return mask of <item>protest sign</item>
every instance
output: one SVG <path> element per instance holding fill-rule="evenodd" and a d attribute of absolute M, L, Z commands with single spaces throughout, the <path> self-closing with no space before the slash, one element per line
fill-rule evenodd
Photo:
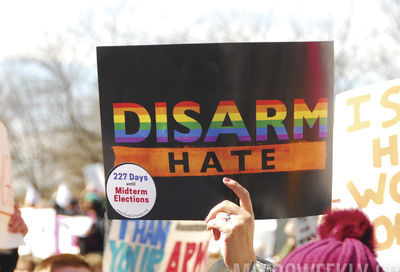
<path fill-rule="evenodd" d="M 34 256 L 41 259 L 46 258 L 51 255 L 55 254 L 56 250 L 56 238 L 55 234 L 56 232 L 55 223 L 56 217 L 56 213 L 55 209 L 51 208 L 38 209 L 27 207 L 21 209 L 21 214 L 28 228 L 28 232 L 25 238 L 25 245 L 19 247 L 19 253 L 22 255 L 32 254 Z"/>
<path fill-rule="evenodd" d="M 105 194 L 105 190 L 104 171 L 103 164 L 101 163 L 96 163 L 92 164 L 89 164 L 84 167 L 83 167 L 82 171 L 84 176 L 85 181 L 87 190 L 92 191 L 99 192 L 103 194 Z"/>
<path fill-rule="evenodd" d="M 335 102 L 334 148 L 333 159 L 333 188 L 332 194 L 334 205 L 339 208 L 356 207 L 363 209 L 373 222 L 376 228 L 379 260 L 385 266 L 397 266 L 397 271 L 400 266 L 400 260 L 392 256 L 399 256 L 400 252 L 400 193 L 398 185 L 400 181 L 399 162 L 399 147 L 398 142 L 400 127 L 400 79 L 379 83 L 337 94 Z"/>
<path fill-rule="evenodd" d="M 207 261 L 207 256 L 208 243 L 210 236 L 210 232 L 206 230 L 205 224 L 201 222 L 177 221 L 170 221 L 136 220 L 132 221 L 124 220 L 112 220 L 109 235 L 103 256 L 103 271 L 147 272 L 160 271 L 168 272 L 189 271 L 204 271 Z"/>
<path fill-rule="evenodd" d="M 55 228 L 56 232 L 55 234 L 56 240 L 55 250 L 56 254 L 63 253 L 69 253 L 76 254 L 80 253 L 80 249 L 78 245 L 78 237 L 86 237 L 91 229 L 94 223 L 93 219 L 87 216 L 74 216 L 56 215 Z"/>
<path fill-rule="evenodd" d="M 25 199 L 24 200 L 24 205 L 27 206 L 33 206 L 37 204 L 40 200 L 40 195 L 38 191 L 30 184 L 26 187 Z"/>
<path fill-rule="evenodd" d="M 255 220 L 254 225 L 254 249 L 257 256 L 266 259 L 270 259 L 273 257 L 275 249 L 276 233 L 278 222 L 276 219 L 271 219 L 267 220 Z"/>
<path fill-rule="evenodd" d="M 25 238 L 25 244 L 19 247 L 19 251 L 20 255 L 24 255 L 31 254 L 35 257 L 43 259 L 55 254 L 66 253 L 70 253 L 74 254 L 81 253 L 77 241 L 79 237 L 85 237 L 93 224 L 93 219 L 87 216 L 73 216 L 57 215 L 55 209 L 51 208 L 34 208 L 26 207 L 21 209 L 21 214 L 28 228 L 28 232 Z"/>
<path fill-rule="evenodd" d="M 296 247 L 299 247 L 303 245 L 316 238 L 317 234 L 316 232 L 318 223 L 318 216 L 310 216 L 308 217 L 294 218 L 294 234 L 296 241 Z"/>
<path fill-rule="evenodd" d="M 256 218 L 262 219 L 311 215 L 322 213 L 331 202 L 332 94 L 333 80 L 333 42 L 298 42 L 293 43 L 237 43 L 99 47 L 97 51 L 100 103 L 108 212 L 110 218 L 129 219 L 204 219 L 211 207 L 224 199 L 235 201 L 235 195 L 220 182 L 225 175 L 238 181 L 250 191 Z"/>
<path fill-rule="evenodd" d="M 0 249 L 9 249 L 18 247 L 19 245 L 23 243 L 23 238 L 22 234 L 18 233 L 17 234 L 8 232 L 8 223 L 11 217 L 14 212 L 14 200 L 12 184 L 12 175 L 11 158 L 9 150 L 9 146 L 8 140 L 7 131 L 4 125 L 0 121 Z"/>
<path fill-rule="evenodd" d="M 66 183 L 63 183 L 65 182 L 59 184 L 57 189 L 55 203 L 62 208 L 66 209 L 68 207 L 69 203 L 71 203 L 73 198 L 72 193 Z"/>

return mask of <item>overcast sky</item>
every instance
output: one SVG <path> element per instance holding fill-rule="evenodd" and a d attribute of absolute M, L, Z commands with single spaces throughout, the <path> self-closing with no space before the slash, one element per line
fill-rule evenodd
<path fill-rule="evenodd" d="M 159 0 L 153 1 L 149 0 L 133 1 L 115 1 L 100 0 L 96 1 L 86 0 L 15 0 L 11 1 L 2 1 L 0 5 L 0 32 L 1 36 L 0 51 L 0 59 L 16 54 L 34 52 L 38 46 L 44 45 L 56 34 L 66 34 L 70 28 L 75 27 L 86 17 L 89 11 L 96 16 L 98 30 L 103 27 L 101 23 L 103 11 L 107 9 L 116 10 L 120 9 L 121 14 L 131 12 L 128 7 L 134 7 L 134 18 L 129 18 L 135 30 L 145 32 L 149 35 L 174 35 L 178 30 L 192 28 L 192 35 L 202 36 L 202 29 L 198 27 L 199 23 L 207 21 L 208 25 L 219 16 L 234 12 L 243 20 L 250 20 L 256 17 L 271 16 L 274 20 L 271 39 L 284 41 L 290 39 L 285 28 L 290 20 L 306 21 L 311 23 L 325 17 L 330 17 L 336 22 L 343 21 L 349 6 L 349 0 L 322 1 L 312 0 L 305 1 L 289 0 L 270 1 L 262 0 L 237 1 L 231 0 L 212 0 L 194 1 L 172 0 L 167 1 Z M 352 21 L 359 32 L 368 31 L 378 24 L 383 24 L 384 20 L 379 20 L 379 13 L 380 5 L 378 0 L 358 1 L 353 6 Z"/>

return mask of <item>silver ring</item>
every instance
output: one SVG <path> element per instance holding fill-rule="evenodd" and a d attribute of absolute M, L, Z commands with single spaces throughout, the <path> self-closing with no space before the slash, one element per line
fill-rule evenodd
<path fill-rule="evenodd" d="M 225 213 L 224 215 L 224 219 L 226 223 L 228 221 L 232 218 L 231 217 L 229 213 Z"/>

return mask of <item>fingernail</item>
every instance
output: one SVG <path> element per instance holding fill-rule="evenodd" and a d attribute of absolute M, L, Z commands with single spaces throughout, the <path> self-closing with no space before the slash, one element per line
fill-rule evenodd
<path fill-rule="evenodd" d="M 223 181 L 228 182 L 232 181 L 231 180 L 230 178 L 226 177 L 225 178 L 224 176 Z"/>

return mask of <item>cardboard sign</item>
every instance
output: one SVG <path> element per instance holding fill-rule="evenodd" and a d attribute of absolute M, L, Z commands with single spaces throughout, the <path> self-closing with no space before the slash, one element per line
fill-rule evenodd
<path fill-rule="evenodd" d="M 400 260 L 392 257 L 400 255 L 400 193 L 399 184 L 400 180 L 399 163 L 400 101 L 400 78 L 378 84 L 367 86 L 341 93 L 336 96 L 335 109 L 333 172 L 333 199 L 335 206 L 340 208 L 351 207 L 361 207 L 371 219 L 375 225 L 378 243 L 378 253 L 381 264 L 389 271 L 396 266 L 398 271 Z"/>
<path fill-rule="evenodd" d="M 11 158 L 9 150 L 9 146 L 8 140 L 7 131 L 4 125 L 0 121 L 0 249 L 11 249 L 17 247 L 23 243 L 23 238 L 22 234 L 18 233 L 12 233 L 8 232 L 8 223 L 11 217 L 14 212 L 14 201 L 12 183 L 12 175 Z"/>
<path fill-rule="evenodd" d="M 298 42 L 294 43 L 241 43 L 98 47 L 97 52 L 101 118 L 109 218 L 176 219 L 203 219 L 214 205 L 225 199 L 235 200 L 235 196 L 222 183 L 222 177 L 228 176 L 238 181 L 251 192 L 256 219 L 312 215 L 322 213 L 330 203 L 331 191 L 332 99 L 333 75 L 333 42 Z"/>
<path fill-rule="evenodd" d="M 201 222 L 157 221 L 149 220 L 137 220 L 133 221 L 123 220 L 119 221 L 113 220 L 111 224 L 109 236 L 103 256 L 103 271 L 110 271 L 144 272 L 163 271 L 167 272 L 190 271 L 196 272 L 203 271 L 206 266 L 208 255 L 207 251 L 210 232 L 206 230 L 205 224 Z"/>

